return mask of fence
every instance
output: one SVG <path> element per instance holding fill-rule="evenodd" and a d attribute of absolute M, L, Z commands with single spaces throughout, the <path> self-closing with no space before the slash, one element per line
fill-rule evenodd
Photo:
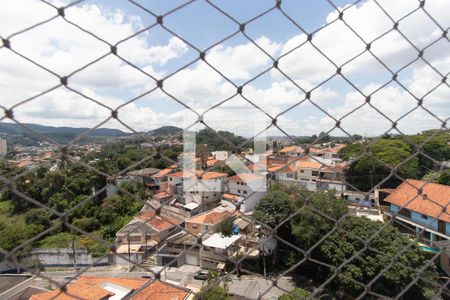
<path fill-rule="evenodd" d="M 1 175 L 3 195 L 8 193 L 31 207 L 43 208 L 55 222 L 20 245 L 9 248 L 0 244 L 0 252 L 4 260 L 38 276 L 61 288 L 61 293 L 71 293 L 67 288 L 75 279 L 67 279 L 63 285 L 47 274 L 22 263 L 19 253 L 60 228 L 95 241 L 114 253 L 118 245 L 95 231 L 71 222 L 73 215 L 86 204 L 98 200 L 115 180 L 154 158 L 182 167 L 177 160 L 167 155 L 165 146 L 183 135 L 182 131 L 159 140 L 145 139 L 146 147 L 152 153 L 134 162 L 126 161 L 126 166 L 113 174 L 76 157 L 72 147 L 112 122 L 136 134 L 133 118 L 156 119 L 165 114 L 152 112 L 140 117 L 147 110 L 126 111 L 130 106 L 151 95 L 162 96 L 185 109 L 192 122 L 182 130 L 189 131 L 201 125 L 238 154 L 258 137 L 275 129 L 290 142 L 299 144 L 292 128 L 286 128 L 286 116 L 293 112 L 313 109 L 325 117 L 305 125 L 318 124 L 328 129 L 314 128 L 315 137 L 304 144 L 302 154 L 288 161 L 280 170 L 285 170 L 305 159 L 326 166 L 313 152 L 314 146 L 326 141 L 329 135 L 338 133 L 361 146 L 361 151 L 352 156 L 352 165 L 370 156 L 373 164 L 384 170 L 384 174 L 371 173 L 361 179 L 372 183 L 369 189 L 361 190 L 351 174 L 342 179 L 345 186 L 370 200 L 376 189 L 393 180 L 412 191 L 384 223 L 364 223 L 365 228 L 352 217 L 359 207 L 340 213 L 338 206 L 323 210 L 320 204 L 325 194 L 319 190 L 309 193 L 293 187 L 305 184 L 291 180 L 297 205 L 283 218 L 273 223 L 256 215 L 247 216 L 260 228 L 260 234 L 276 240 L 276 256 L 260 252 L 265 272 L 252 269 L 246 261 L 252 254 L 228 255 L 226 251 L 214 252 L 214 256 L 221 256 L 229 269 L 208 282 L 196 296 L 206 298 L 218 286 L 226 286 L 234 276 L 254 275 L 268 279 L 269 285 L 259 291 L 258 300 L 276 288 L 297 298 L 406 298 L 419 294 L 427 298 L 445 298 L 449 296 L 448 285 L 450 280 L 435 270 L 449 248 L 445 232 L 439 244 L 429 232 L 440 234 L 432 222 L 448 218 L 446 204 L 433 198 L 428 192 L 433 183 L 425 181 L 418 185 L 406 180 L 408 164 L 418 160 L 425 161 L 434 168 L 436 176 L 445 176 L 446 165 L 442 158 L 450 160 L 449 153 L 439 156 L 433 151 L 435 138 L 447 134 L 449 88 L 448 77 L 448 4 L 429 1 L 402 1 L 396 8 L 386 0 L 357 1 L 341 7 L 341 1 L 329 0 L 301 8 L 308 12 L 299 19 L 287 1 L 224 4 L 218 1 L 186 1 L 162 11 L 143 1 L 123 1 L 123 5 L 140 14 L 146 22 L 132 32 L 114 29 L 112 35 L 123 35 L 115 42 L 101 34 L 101 24 L 96 28 L 82 17 L 83 8 L 88 18 L 103 16 L 86 1 L 42 1 L 38 3 L 48 16 L 13 32 L 1 33 L 0 56 L 5 64 L 7 60 L 21 61 L 16 70 L 2 70 L 5 82 L 29 75 L 17 71 L 25 65 L 42 77 L 49 76 L 51 84 L 22 81 L 23 86 L 33 85 L 33 93 L 10 101 L 19 91 L 6 91 L 0 103 L 4 113 L 0 121 L 11 121 L 19 125 L 28 133 L 56 146 L 60 161 L 79 166 L 105 180 L 106 184 L 88 197 L 66 207 L 64 211 L 35 199 L 35 195 L 25 192 L 21 180 L 37 171 L 30 168 L 12 176 Z M 59 97 L 54 92 L 61 89 L 83 104 L 67 105 L 66 114 L 82 111 L 88 115 L 97 109 L 105 112 L 104 119 L 64 144 L 29 125 L 29 120 L 20 117 L 22 111 L 43 97 Z M 207 118 L 209 113 L 238 99 L 269 120 L 264 130 L 237 144 L 213 129 L 217 124 Z M 55 38 L 70 38 L 62 29 L 69 28 L 90 39 L 87 50 L 74 45 L 82 62 L 62 61 L 50 68 L 51 62 L 39 59 L 33 52 L 22 51 L 24 45 L 37 42 L 33 35 L 36 30 L 61 26 L 62 31 L 55 32 Z M 101 65 L 99 73 L 109 80 L 115 79 L 102 71 L 103 62 L 113 58 L 117 66 L 130 68 L 130 73 L 117 71 L 119 85 L 127 81 L 142 80 L 141 90 L 126 84 L 135 93 L 129 97 L 127 93 L 115 95 L 120 101 L 87 91 L 84 87 L 103 79 L 90 76 L 90 70 Z M 214 28 L 214 43 L 206 33 L 202 48 L 189 40 L 211 29 L 205 27 L 197 29 L 187 24 L 171 29 L 170 20 L 176 19 L 182 22 L 187 11 L 199 9 L 199 5 L 230 24 L 229 33 Z M 216 92 L 206 95 L 215 101 L 202 112 L 198 112 L 187 95 L 188 90 L 171 93 L 174 86 L 190 79 L 183 71 L 191 71 L 197 63 L 208 70 L 207 76 L 193 80 L 199 87 L 212 85 Z M 422 221 L 413 238 L 398 237 L 393 225 L 407 232 L 409 226 L 397 220 L 410 220 L 404 213 L 412 202 L 423 198 L 435 210 L 434 219 Z M 276 72 L 273 76 L 289 86 L 292 93 L 281 93 L 266 103 L 260 100 L 253 84 Z M 400 138 L 412 151 L 392 162 L 372 153 L 379 150 L 377 143 L 393 137 Z M 265 38 L 255 38 L 255 28 L 270 29 L 276 27 L 275 37 L 284 35 L 284 29 L 292 28 L 297 34 L 282 51 L 275 51 L 276 45 Z M 174 37 L 166 48 L 151 50 L 136 37 L 154 32 Z M 129 254 L 116 253 L 118 258 L 152 274 L 151 281 L 138 289 L 136 293 L 162 277 L 169 267 L 152 268 L 147 264 L 129 260 Z M 339 111 L 325 93 L 330 92 L 331 98 L 340 97 L 330 90 L 337 81 L 350 90 L 346 104 Z M 237 64 L 231 60 L 241 54 L 223 45 L 239 37 L 254 49 Z M 305 297 L 277 284 L 287 276 L 298 276 L 301 269 L 299 287 L 310 291 Z M 181 256 L 202 246 L 210 232 L 206 231 L 199 236 L 187 233 L 193 237 L 176 256 Z M 155 213 L 145 221 L 161 220 L 182 231 L 186 229 L 171 216 L 164 215 L 160 207 L 155 207 Z M 170 72 L 156 71 L 140 62 L 147 59 L 165 62 L 176 57 Z M 402 129 L 411 124 L 417 131 L 424 130 L 426 122 L 437 128 L 420 140 L 408 136 Z M 302 24 L 307 15 L 318 18 L 324 6 L 330 12 L 323 25 Z M 362 141 L 354 132 L 363 125 L 383 133 Z M 267 64 L 248 73 L 244 67 L 257 55 Z M 419 240 L 431 243 L 436 251 L 426 256 L 417 249 Z M 296 99 L 276 111 L 269 111 L 270 106 L 284 101 L 283 95 Z M 12 17 L 27 23 L 27 6 L 22 6 Z M 218 68 L 217 47 L 232 52 Z M 113 26 L 124 22 L 116 10 L 109 16 Z M 131 197 L 146 198 L 117 185 L 118 191 Z M 130 51 L 144 51 L 135 63 L 128 56 Z M 394 105 L 406 105 L 405 113 L 393 115 Z M 177 61 L 176 51 L 191 55 L 188 61 Z M 315 231 L 320 235 L 308 242 L 301 238 Z M 262 8 L 249 17 L 244 8 L 254 7 Z M 356 75 L 350 71 L 359 63 L 364 67 Z M 92 266 L 82 266 L 78 275 L 88 273 Z M 371 13 L 379 18 L 378 26 L 371 24 Z M 52 110 L 43 110 L 44 117 L 54 118 Z M 308 273 L 312 274 L 310 284 L 301 284 Z M 393 49 L 407 49 L 396 56 L 389 53 Z M 380 73 L 377 84 L 365 84 Z M 34 49 L 39 52 L 55 51 L 50 44 L 48 49 Z M 229 95 L 221 90 L 225 85 L 233 92 Z M 273 22 L 271 18 L 276 13 L 280 24 Z M 398 92 L 389 97 L 393 85 Z M 274 185 L 273 178 L 268 177 L 268 186 Z M 280 270 L 273 266 L 280 262 L 284 269 Z M 296 66 L 302 76 L 293 75 Z M 443 188 L 444 198 L 448 199 L 449 193 Z M 371 68 L 378 68 L 378 74 L 371 73 Z M 39 165 L 49 167 L 45 161 L 39 161 Z M 204 97 L 201 88 L 196 97 Z M 170 206 L 171 198 L 161 206 Z M 265 270 L 271 261 L 272 271 Z M 377 31 L 365 30 L 372 25 Z M 295 228 L 301 228 L 295 239 Z M 215 170 L 213 165 L 203 171 Z M 400 97 L 409 100 L 407 106 Z M 157 243 L 164 246 L 165 238 Z M 63 54 L 68 49 L 57 49 Z M 11 6 L 13 2 L 0 5 Z"/>

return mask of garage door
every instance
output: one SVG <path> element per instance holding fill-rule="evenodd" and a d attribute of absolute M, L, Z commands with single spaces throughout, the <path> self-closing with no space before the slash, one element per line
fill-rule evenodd
<path fill-rule="evenodd" d="M 186 264 L 191 265 L 198 266 L 199 264 L 197 255 L 193 254 L 191 254 L 187 253 L 185 257 L 186 257 Z"/>

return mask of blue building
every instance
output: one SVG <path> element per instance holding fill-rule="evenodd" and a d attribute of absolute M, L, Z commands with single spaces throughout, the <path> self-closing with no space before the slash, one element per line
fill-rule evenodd
<path fill-rule="evenodd" d="M 428 183 L 420 180 L 407 179 L 388 196 L 383 201 L 390 204 L 390 214 L 395 217 L 395 221 L 401 224 L 406 228 L 410 228 L 414 230 L 418 233 L 424 231 L 422 236 L 424 241 L 430 243 L 442 240 L 450 240 L 450 186 L 432 183 Z"/>

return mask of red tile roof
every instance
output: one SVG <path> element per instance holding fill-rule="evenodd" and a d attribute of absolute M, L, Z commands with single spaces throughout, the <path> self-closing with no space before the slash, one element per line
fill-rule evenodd
<path fill-rule="evenodd" d="M 395 189 L 384 201 L 385 201 L 398 206 L 406 206 L 407 209 L 435 218 L 437 218 L 446 222 L 450 222 L 450 213 L 449 215 L 448 210 L 450 199 L 450 186 L 432 183 L 428 183 L 418 180 L 408 179 Z M 422 188 L 423 192 L 419 195 L 418 189 Z M 445 211 L 441 213 L 444 207 Z"/>
<path fill-rule="evenodd" d="M 282 173 L 295 172 L 296 170 L 296 168 L 293 162 L 292 164 L 285 166 L 287 165 L 278 165 L 268 168 L 268 171 L 271 172 L 277 172 Z"/>
<path fill-rule="evenodd" d="M 218 211 L 212 210 L 190 218 L 185 221 L 189 223 L 204 224 L 216 224 L 224 220 L 232 215 L 232 213 L 226 210 L 220 211 Z"/>
<path fill-rule="evenodd" d="M 115 295 L 113 293 L 102 288 L 102 287 L 83 284 L 74 283 L 66 286 L 66 292 L 64 292 L 59 289 L 40 294 L 34 295 L 29 300 L 48 300 L 52 299 L 57 300 L 77 300 L 82 299 L 87 300 L 91 300 L 108 299 L 106 298 Z"/>
<path fill-rule="evenodd" d="M 180 222 L 177 222 L 177 221 L 165 216 L 164 217 L 156 216 L 155 215 L 155 211 L 144 211 L 146 212 L 141 212 L 138 217 L 140 219 L 146 221 L 146 223 L 156 230 L 161 231 L 171 228 L 175 226 Z"/>
<path fill-rule="evenodd" d="M 148 300 L 152 299 L 159 300 L 182 300 L 187 298 L 190 293 L 189 289 L 184 289 L 164 282 L 158 281 L 154 281 L 149 284 L 142 289 L 138 291 L 130 297 L 130 300 Z"/>
<path fill-rule="evenodd" d="M 109 277 L 81 276 L 75 282 L 71 283 L 66 286 L 66 292 L 63 292 L 59 289 L 31 296 L 30 300 L 48 300 L 52 299 L 57 300 L 80 300 L 78 299 L 92 300 L 107 299 L 115 294 L 103 288 L 101 284 L 108 283 L 114 283 L 130 289 L 135 290 L 144 285 L 149 280 L 145 279 L 119 278 Z"/>
<path fill-rule="evenodd" d="M 264 178 L 263 176 L 254 174 L 252 173 L 242 173 L 229 177 L 228 180 L 231 181 L 242 181 L 247 182 L 257 180 Z"/>
<path fill-rule="evenodd" d="M 202 179 L 207 180 L 216 178 L 225 177 L 227 176 L 227 174 L 218 172 L 206 172 L 199 170 L 195 170 L 195 175 L 200 179 Z M 187 178 L 195 176 L 194 175 L 194 173 L 190 171 L 181 171 L 173 173 L 172 173 L 167 176 L 174 177 Z"/>
<path fill-rule="evenodd" d="M 151 177 L 157 178 L 160 178 L 165 176 L 172 172 L 174 170 L 171 168 L 167 168 L 165 169 L 164 169 L 160 171 Z"/>
<path fill-rule="evenodd" d="M 298 168 L 304 168 L 315 169 L 319 169 L 324 165 L 316 161 L 300 161 L 296 164 Z"/>

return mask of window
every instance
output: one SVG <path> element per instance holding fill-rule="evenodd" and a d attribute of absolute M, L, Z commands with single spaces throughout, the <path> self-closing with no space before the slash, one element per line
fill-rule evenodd
<path fill-rule="evenodd" d="M 312 176 L 318 176 L 318 171 L 312 171 Z"/>
<path fill-rule="evenodd" d="M 244 189 L 243 194 L 247 194 L 247 191 L 245 190 Z"/>
<path fill-rule="evenodd" d="M 302 169 L 301 168 L 300 173 L 304 173 L 304 170 Z"/>
<path fill-rule="evenodd" d="M 399 210 L 398 213 L 399 215 L 409 218 L 411 218 L 411 212 L 408 210 L 403 208 Z"/>
<path fill-rule="evenodd" d="M 192 228 L 197 229 L 198 228 L 198 224 L 193 223 L 192 226 Z"/>
<path fill-rule="evenodd" d="M 428 218 L 426 215 L 422 214 L 421 213 L 421 218 L 427 220 L 425 219 L 429 219 Z"/>
<path fill-rule="evenodd" d="M 291 173 L 287 173 L 286 176 L 288 178 L 293 178 L 293 174 Z"/>
<path fill-rule="evenodd" d="M 236 191 L 239 193 L 241 193 L 241 190 L 239 189 Z"/>

